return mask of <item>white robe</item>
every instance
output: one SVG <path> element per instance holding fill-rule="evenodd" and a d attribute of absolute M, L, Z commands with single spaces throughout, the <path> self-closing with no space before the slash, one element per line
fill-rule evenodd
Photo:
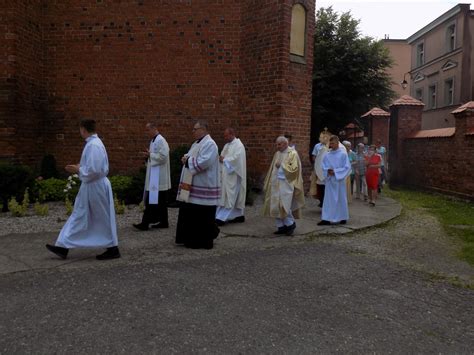
<path fill-rule="evenodd" d="M 222 150 L 221 156 L 224 157 L 223 161 L 220 165 L 221 181 L 221 191 L 220 204 L 216 213 L 216 218 L 223 221 L 230 220 L 244 215 L 244 211 L 246 194 L 246 155 L 245 148 L 240 139 L 236 138 L 231 142 L 227 143 Z"/>
<path fill-rule="evenodd" d="M 351 165 L 345 148 L 340 148 L 335 151 L 329 151 L 325 156 L 322 163 L 322 167 L 324 176 L 325 188 L 325 193 L 322 212 L 322 219 L 331 222 L 338 222 L 349 219 L 349 215 L 346 188 L 346 178 L 351 172 Z M 328 175 L 328 170 L 330 169 L 334 170 L 335 175 L 331 176 Z"/>
<path fill-rule="evenodd" d="M 73 212 L 62 229 L 56 242 L 56 246 L 67 248 L 106 248 L 117 246 L 118 242 L 113 196 L 111 185 L 107 177 L 109 166 L 107 154 L 105 147 L 100 139 L 95 134 L 86 139 L 86 144 L 82 153 L 80 164 L 79 177 L 81 181 L 81 185 L 75 201 Z"/>
<path fill-rule="evenodd" d="M 168 144 L 164 137 L 159 134 L 150 143 L 149 152 L 150 150 L 150 156 L 147 162 L 147 166 L 145 184 L 145 191 L 150 191 L 150 176 L 152 175 L 156 175 L 157 191 L 166 191 L 171 189 L 170 167 L 169 148 Z M 149 204 L 157 204 L 159 199 L 152 201 L 150 193 Z M 157 174 L 153 174 L 151 170 L 156 170 Z"/>
<path fill-rule="evenodd" d="M 219 162 L 218 155 L 218 149 L 216 144 L 209 134 L 198 141 L 194 142 L 190 150 L 187 154 L 188 157 L 187 162 L 188 167 L 183 166 L 177 200 L 189 203 L 211 206 L 216 206 L 219 204 L 220 196 Z M 188 185 L 189 196 L 180 193 L 183 188 L 183 184 Z"/>

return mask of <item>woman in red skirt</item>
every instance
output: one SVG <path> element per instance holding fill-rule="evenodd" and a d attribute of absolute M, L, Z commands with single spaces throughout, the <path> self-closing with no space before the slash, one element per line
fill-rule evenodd
<path fill-rule="evenodd" d="M 376 149 L 375 145 L 371 145 L 368 150 L 368 154 L 366 157 L 366 163 L 367 167 L 366 174 L 367 187 L 368 191 L 369 203 L 370 205 L 375 206 L 375 201 L 377 197 L 377 192 L 381 165 L 382 159 L 380 155 L 376 153 Z"/>

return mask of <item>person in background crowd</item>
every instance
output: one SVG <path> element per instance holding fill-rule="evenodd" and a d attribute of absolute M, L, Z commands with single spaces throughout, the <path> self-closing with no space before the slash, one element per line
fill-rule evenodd
<path fill-rule="evenodd" d="M 109 165 L 107 153 L 103 143 L 96 133 L 96 121 L 89 119 L 85 119 L 80 122 L 80 134 L 86 142 L 79 164 L 65 166 L 66 171 L 72 174 L 78 174 L 81 181 L 81 186 L 75 200 L 73 212 L 61 230 L 54 246 L 46 243 L 47 249 L 61 258 L 66 259 L 70 248 L 107 248 L 105 252 L 95 257 L 99 260 L 115 259 L 121 256 L 119 252 L 113 194 L 111 184 L 107 177 L 109 170 Z"/>
<path fill-rule="evenodd" d="M 317 195 L 319 202 L 319 207 L 323 207 L 325 192 L 325 184 L 324 180 L 325 178 L 322 167 L 322 163 L 325 156 L 329 150 L 328 146 L 329 144 L 329 139 L 331 136 L 330 132 L 325 129 L 320 135 L 320 144 L 317 148 L 317 154 L 315 157 L 314 167 L 314 171 L 316 176 Z"/>
<path fill-rule="evenodd" d="M 366 156 L 364 153 L 364 144 L 360 142 L 357 146 L 357 153 L 355 157 L 355 161 L 354 168 L 355 172 L 356 190 L 356 198 L 359 199 L 363 198 L 367 202 L 367 184 L 365 175 L 366 173 Z"/>
<path fill-rule="evenodd" d="M 265 195 L 264 200 L 263 215 L 276 218 L 277 231 L 273 234 L 281 234 L 292 235 L 296 227 L 295 218 L 300 218 L 300 209 L 305 205 L 301 162 L 296 150 L 288 146 L 288 140 L 283 135 L 276 139 L 277 152 L 275 152 L 272 162 L 265 179 L 264 186 Z"/>
<path fill-rule="evenodd" d="M 353 191 L 353 187 L 355 176 L 354 166 L 355 164 L 355 154 L 351 149 L 351 143 L 346 140 L 342 142 L 342 143 L 346 149 L 351 165 L 351 174 L 347 177 L 346 182 L 347 186 L 346 186 L 348 202 L 352 202 Z"/>
<path fill-rule="evenodd" d="M 245 148 L 240 139 L 236 137 L 234 129 L 229 127 L 224 130 L 224 138 L 226 142 L 219 158 L 220 163 L 221 181 L 221 192 L 220 203 L 217 209 L 216 216 L 216 221 L 217 225 L 223 225 L 227 222 L 236 223 L 241 223 L 245 221 L 244 212 L 246 196 L 246 153 Z"/>
<path fill-rule="evenodd" d="M 378 138 L 376 145 L 376 152 L 380 155 L 382 160 L 380 170 L 381 168 L 381 173 L 379 178 L 378 191 L 380 193 L 384 183 L 386 180 L 386 168 L 385 170 L 386 162 L 386 149 L 382 144 L 381 140 L 379 139 Z"/>
<path fill-rule="evenodd" d="M 147 133 L 151 141 L 148 149 L 141 153 L 143 157 L 147 158 L 146 168 L 146 174 L 144 192 L 144 202 L 145 208 L 141 223 L 132 225 L 142 231 L 148 230 L 150 223 L 152 228 L 168 228 L 168 210 L 167 206 L 168 196 L 168 192 L 171 188 L 169 148 L 166 140 L 159 132 L 157 126 L 153 123 L 148 123 L 146 126 Z"/>
<path fill-rule="evenodd" d="M 330 150 L 324 158 L 322 166 L 325 178 L 324 180 L 326 188 L 324 202 L 322 210 L 322 219 L 317 225 L 328 225 L 334 223 L 346 224 L 349 218 L 349 214 L 346 189 L 346 178 L 351 174 L 351 165 L 346 150 L 339 147 L 339 138 L 336 136 L 331 136 L 329 143 Z"/>
<path fill-rule="evenodd" d="M 368 150 L 368 153 L 366 159 L 366 164 L 367 168 L 366 173 L 367 189 L 368 187 L 369 204 L 375 207 L 375 202 L 377 198 L 377 193 L 380 174 L 380 170 L 381 164 L 382 159 L 380 155 L 376 153 L 376 149 L 375 145 L 371 145 Z"/>

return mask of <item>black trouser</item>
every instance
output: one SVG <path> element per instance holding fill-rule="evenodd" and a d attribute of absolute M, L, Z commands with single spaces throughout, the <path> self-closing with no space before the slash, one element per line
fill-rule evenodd
<path fill-rule="evenodd" d="M 168 208 L 167 210 L 168 194 L 169 190 L 165 191 L 159 191 L 158 204 L 149 204 L 149 193 L 150 192 L 146 191 L 145 196 L 145 208 L 144 213 L 142 219 L 142 224 L 161 223 L 168 226 Z"/>
<path fill-rule="evenodd" d="M 319 203 L 319 207 L 322 207 L 324 202 L 325 190 L 325 185 L 321 184 L 317 184 L 318 194 L 318 198 L 320 202 Z"/>

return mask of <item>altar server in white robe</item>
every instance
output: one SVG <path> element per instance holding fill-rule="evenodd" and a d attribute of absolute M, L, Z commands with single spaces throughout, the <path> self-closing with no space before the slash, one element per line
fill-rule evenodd
<path fill-rule="evenodd" d="M 351 174 L 351 164 L 346 150 L 344 146 L 340 145 L 338 136 L 331 136 L 329 143 L 330 150 L 323 159 L 322 167 L 324 176 L 325 188 L 325 194 L 322 212 L 322 219 L 317 225 L 327 225 L 334 223 L 346 224 L 349 217 L 348 205 L 346 187 L 346 178 Z"/>
<path fill-rule="evenodd" d="M 199 121 L 194 124 L 193 135 L 196 140 L 187 154 L 181 158 L 183 165 L 177 199 L 180 203 L 176 233 L 176 244 L 182 244 L 186 247 L 196 249 L 202 248 L 207 249 L 213 249 L 213 240 L 219 235 L 219 229 L 215 221 L 216 207 L 219 203 L 220 197 L 219 158 L 217 145 L 208 133 L 208 124 L 204 121 Z"/>
<path fill-rule="evenodd" d="M 265 194 L 264 199 L 263 216 L 275 217 L 277 230 L 273 233 L 279 235 L 281 234 L 292 235 L 296 227 L 295 219 L 301 218 L 300 212 L 305 203 L 304 194 L 301 162 L 298 154 L 296 150 L 288 146 L 288 140 L 283 136 L 279 136 L 276 141 L 277 151 L 274 156 L 264 182 L 264 188 Z"/>
<path fill-rule="evenodd" d="M 221 194 L 220 203 L 217 209 L 216 216 L 216 223 L 223 226 L 226 222 L 235 223 L 241 223 L 245 221 L 244 212 L 246 196 L 246 153 L 245 148 L 240 139 L 235 137 L 235 130 L 232 128 L 226 128 L 224 132 L 224 138 L 226 142 L 219 158 L 220 163 L 221 181 Z"/>
<path fill-rule="evenodd" d="M 109 170 L 108 156 L 104 145 L 96 133 L 95 120 L 82 120 L 80 124 L 80 134 L 86 141 L 79 164 L 65 166 L 67 171 L 72 174 L 77 173 L 81 181 L 81 185 L 75 200 L 73 212 L 62 229 L 54 246 L 47 244 L 47 249 L 65 260 L 70 248 L 108 248 L 103 254 L 97 255 L 97 259 L 102 260 L 120 258 L 117 233 L 113 195 L 110 182 L 107 177 Z"/>
<path fill-rule="evenodd" d="M 171 188 L 169 147 L 165 138 L 160 134 L 156 125 L 150 122 L 146 126 L 147 135 L 151 138 L 149 148 L 140 154 L 147 158 L 144 194 L 144 202 L 145 208 L 141 223 L 132 225 L 139 230 L 144 231 L 149 229 L 150 223 L 152 228 L 169 228 L 167 203 L 168 201 L 168 192 Z"/>

